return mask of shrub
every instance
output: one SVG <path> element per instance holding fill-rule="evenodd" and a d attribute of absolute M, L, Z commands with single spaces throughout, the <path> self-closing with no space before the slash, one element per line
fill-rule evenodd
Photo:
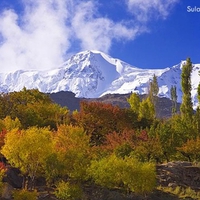
<path fill-rule="evenodd" d="M 140 194 L 150 193 L 155 187 L 156 185 L 156 175 L 155 168 L 154 164 L 150 163 L 144 163 L 140 162 L 135 159 L 131 158 L 127 158 L 125 159 L 126 165 L 126 170 L 124 171 L 122 179 L 125 186 L 127 186 L 130 191 Z"/>
<path fill-rule="evenodd" d="M 71 184 L 68 182 L 66 182 L 62 181 L 58 183 L 57 188 L 55 194 L 56 197 L 63 200 L 75 200 L 82 199 L 83 196 L 83 192 L 80 186 L 79 185 Z"/>
<path fill-rule="evenodd" d="M 91 178 L 95 181 L 95 183 L 101 186 L 109 188 L 114 188 L 119 187 L 119 186 L 122 181 L 121 174 L 122 176 L 123 164 L 124 166 L 123 160 L 118 158 L 114 155 L 110 155 L 112 156 L 106 157 L 98 161 L 92 161 L 91 165 L 88 170 L 88 173 Z"/>
<path fill-rule="evenodd" d="M 116 148 L 114 152 L 115 152 L 116 156 L 124 158 L 124 157 L 129 156 L 130 156 L 130 154 L 133 150 L 133 148 L 129 145 L 131 144 L 125 143 L 121 145 Z"/>
<path fill-rule="evenodd" d="M 136 193 L 143 194 L 150 192 L 155 188 L 156 182 L 156 178 L 155 167 L 153 164 L 149 163 L 144 163 L 140 162 L 134 158 L 127 157 L 123 159 L 124 158 L 117 157 L 114 155 L 109 156 L 98 161 L 93 161 L 89 169 L 88 168 L 88 173 L 95 182 L 97 184 L 104 187 L 111 188 L 117 188 L 126 189 Z"/>
<path fill-rule="evenodd" d="M 37 191 L 20 190 L 15 190 L 13 194 L 14 200 L 37 200 Z"/>

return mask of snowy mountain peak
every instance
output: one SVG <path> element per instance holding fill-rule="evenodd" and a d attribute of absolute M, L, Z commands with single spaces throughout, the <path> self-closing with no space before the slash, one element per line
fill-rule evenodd
<path fill-rule="evenodd" d="M 123 93 L 136 92 L 140 94 L 144 94 L 147 93 L 149 82 L 152 78 L 154 74 L 158 77 L 159 91 L 159 97 L 166 97 L 170 98 L 170 89 L 173 84 L 177 87 L 178 101 L 181 102 L 182 95 L 180 83 L 181 79 L 181 73 L 182 67 L 185 61 L 182 61 L 177 65 L 163 69 L 142 69 L 134 67 L 118 59 L 110 57 L 110 56 L 102 52 L 94 50 L 88 50 L 76 54 L 68 60 L 59 68 L 47 71 L 31 71 L 19 70 L 12 73 L 0 74 L 0 92 L 6 92 L 17 91 L 21 90 L 24 86 L 29 89 L 34 88 L 38 88 L 41 92 L 50 93 L 62 91 L 71 91 L 75 93 L 77 97 L 84 97 L 89 98 L 98 97 L 108 93 Z M 197 105 L 197 89 L 200 79 L 197 72 L 200 70 L 200 64 L 193 65 L 192 80 L 192 97 L 195 108 Z"/>

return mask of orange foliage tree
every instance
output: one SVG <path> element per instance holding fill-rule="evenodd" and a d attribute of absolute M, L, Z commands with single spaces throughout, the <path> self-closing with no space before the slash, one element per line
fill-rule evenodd
<path fill-rule="evenodd" d="M 126 109 L 121 109 L 120 107 L 111 105 L 112 104 L 107 104 L 100 102 L 92 102 L 82 101 L 80 105 L 80 112 L 75 114 L 75 120 L 77 124 L 78 125 L 83 127 L 87 134 L 91 135 L 91 141 L 94 145 L 98 145 L 102 144 L 105 139 L 105 135 L 109 133 L 111 133 L 115 131 L 117 132 L 121 132 L 125 129 L 131 129 L 133 125 L 132 122 L 133 118 L 132 120 L 133 114 L 132 116 L 128 113 Z"/>
<path fill-rule="evenodd" d="M 120 133 L 114 132 L 106 135 L 105 140 L 105 141 L 101 147 L 101 151 L 107 153 L 105 154 L 110 154 L 114 152 L 117 156 L 123 157 L 128 156 L 130 155 L 131 151 L 133 151 L 136 146 L 137 138 L 137 137 L 134 131 L 132 130 L 124 130 L 124 131 Z"/>

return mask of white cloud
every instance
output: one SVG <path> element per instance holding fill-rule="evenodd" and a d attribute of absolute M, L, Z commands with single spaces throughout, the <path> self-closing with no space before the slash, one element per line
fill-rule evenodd
<path fill-rule="evenodd" d="M 78 4 L 80 5 L 76 7 L 75 14 L 72 20 L 72 26 L 75 33 L 77 37 L 80 41 L 82 49 L 96 49 L 101 50 L 105 52 L 109 52 L 113 39 L 134 39 L 138 31 L 138 27 L 129 28 L 121 22 L 122 23 L 115 23 L 110 19 L 103 17 L 98 17 L 98 12 L 95 7 L 96 5 L 91 1 L 87 1 L 89 2 L 85 2 Z"/>
<path fill-rule="evenodd" d="M 58 8 L 56 9 L 49 6 L 53 5 L 45 1 L 41 1 L 38 0 L 34 1 L 24 1 L 26 2 L 30 2 L 25 4 L 25 13 L 21 19 L 13 10 L 5 10 L 2 14 L 0 18 L 0 32 L 4 40 L 1 45 L 0 48 L 1 71 L 9 71 L 19 69 L 38 69 L 43 70 L 53 68 L 63 62 L 63 57 L 66 51 L 70 46 L 69 40 L 70 36 L 69 28 L 65 25 L 66 13 L 61 2 L 63 1 L 57 1 L 55 0 L 51 1 Z"/>
<path fill-rule="evenodd" d="M 146 22 L 152 19 L 153 18 L 160 18 L 164 19 L 168 16 L 175 4 L 179 2 L 181 0 L 126 0 L 127 5 L 129 10 L 135 17 L 138 21 L 142 22 Z"/>
<path fill-rule="evenodd" d="M 115 22 L 111 19 L 101 15 L 98 11 L 98 6 L 97 1 L 93 0 L 21 0 L 24 6 L 24 10 L 19 13 L 14 10 L 4 10 L 0 15 L 0 60 L 1 64 L 0 68 L 0 72 L 7 72 L 19 69 L 34 69 L 43 70 L 55 68 L 64 62 L 67 54 L 71 54 L 73 50 L 73 44 L 75 43 L 79 47 L 78 51 L 89 49 L 101 50 L 108 53 L 111 48 L 114 41 L 119 40 L 127 41 L 128 40 L 134 40 L 136 36 L 146 31 L 142 23 L 133 23 L 129 21 L 122 21 Z M 153 6 L 157 8 L 159 13 L 163 13 L 162 16 L 167 16 L 166 9 L 170 7 L 172 3 L 167 3 L 163 4 L 161 0 L 126 0 L 130 12 L 133 11 L 137 8 L 142 13 L 140 17 L 144 17 L 148 15 Z M 171 2 L 176 2 L 176 0 L 172 0 Z"/>

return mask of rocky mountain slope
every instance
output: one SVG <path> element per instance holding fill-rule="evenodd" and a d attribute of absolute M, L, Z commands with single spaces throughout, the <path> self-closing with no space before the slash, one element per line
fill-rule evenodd
<path fill-rule="evenodd" d="M 62 92 L 52 93 L 49 94 L 51 99 L 56 103 L 57 103 L 62 106 L 66 106 L 70 111 L 79 110 L 80 108 L 80 102 L 84 100 L 85 101 L 96 101 L 110 104 L 118 106 L 122 108 L 129 108 L 130 106 L 128 102 L 127 103 L 127 98 L 129 98 L 131 94 L 132 93 L 124 94 L 108 94 L 101 96 L 103 97 L 95 98 L 81 98 L 75 97 L 75 93 L 64 91 L 60 91 Z M 171 116 L 172 112 L 172 104 L 171 100 L 165 97 L 158 97 L 156 107 L 156 114 L 158 118 L 167 118 Z M 180 109 L 180 103 L 177 103 L 177 108 L 179 112 Z M 145 97 L 147 95 L 140 95 L 141 99 Z"/>

